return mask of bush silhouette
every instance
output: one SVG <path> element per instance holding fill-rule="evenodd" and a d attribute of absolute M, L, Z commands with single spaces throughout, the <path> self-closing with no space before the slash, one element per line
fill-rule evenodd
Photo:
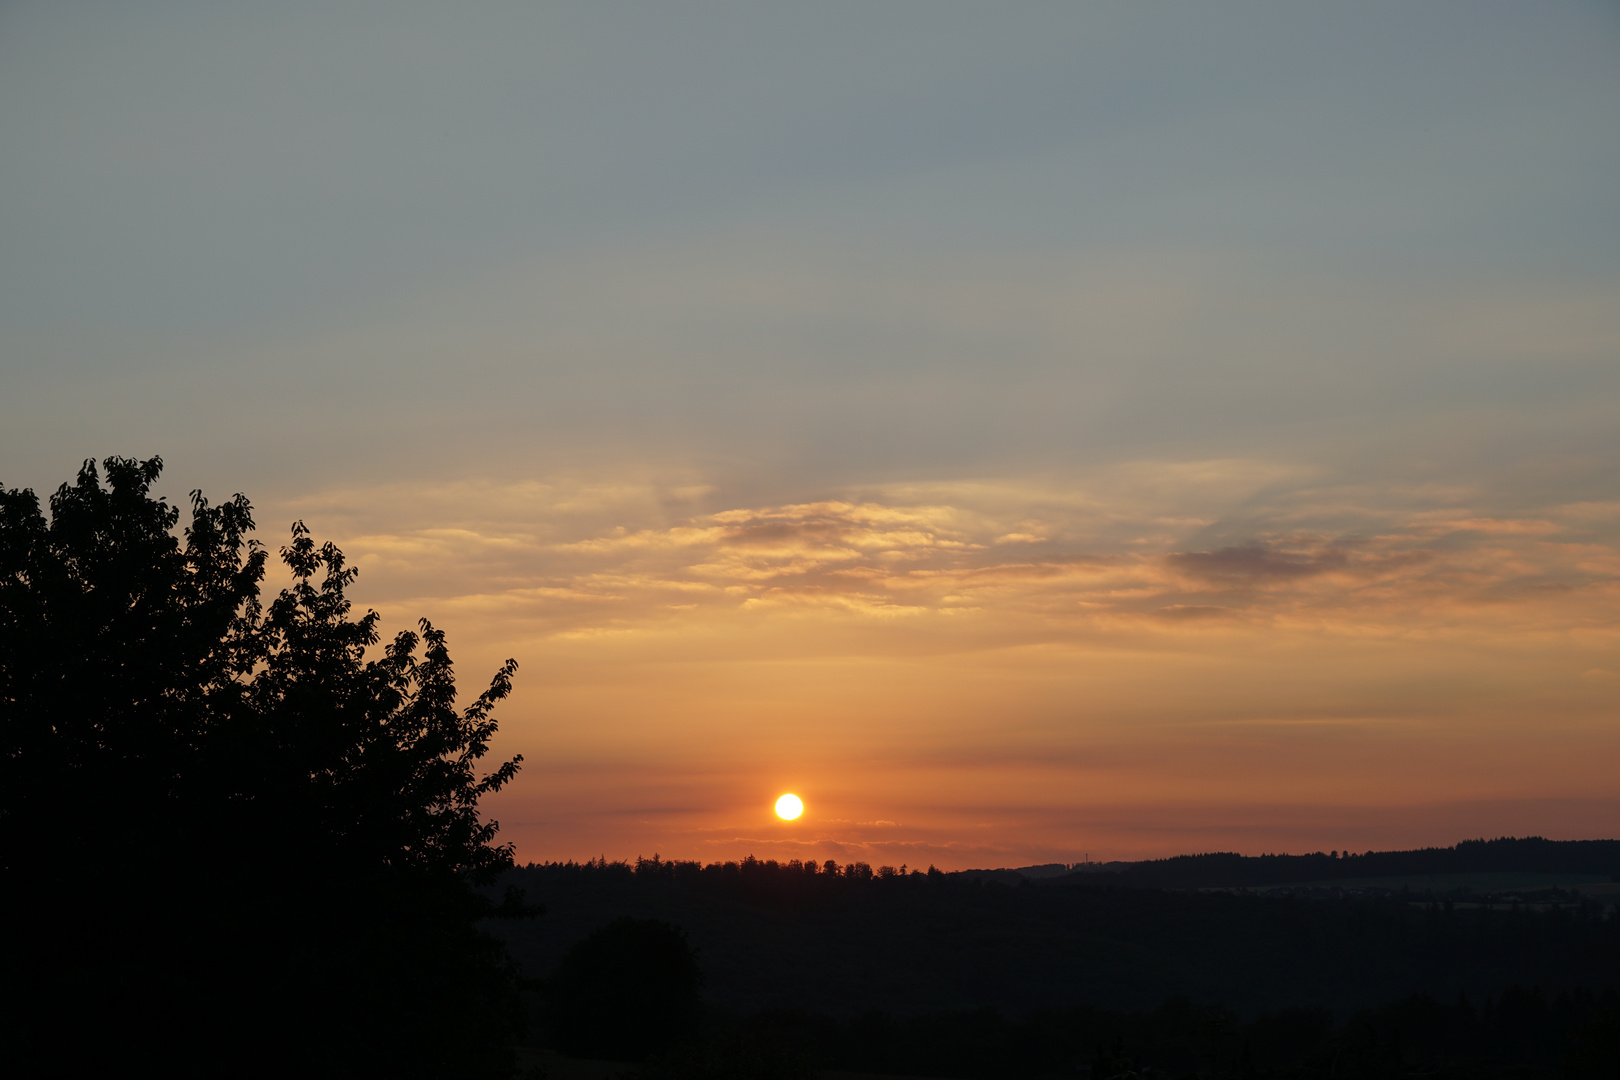
<path fill-rule="evenodd" d="M 375 611 L 353 619 L 346 591 L 356 577 L 335 545 L 317 546 L 300 522 L 280 554 L 294 582 L 264 606 L 259 597 L 267 559 L 244 496 L 214 507 L 195 491 L 183 544 L 173 533 L 181 512 L 150 493 L 162 461 L 107 458 L 105 485 L 92 461 L 51 496 L 48 522 L 33 491 L 0 489 L 0 877 L 8 928 L 0 985 L 0 1065 L 11 1075 L 162 1072 L 166 1075 L 469 1076 L 500 1067 L 518 1004 L 504 950 L 477 925 L 498 909 L 474 888 L 512 863 L 477 803 L 515 775 L 517 758 L 478 775 L 515 664 L 508 662 L 472 706 L 459 712 L 445 636 L 426 622 L 365 658 L 379 638 Z"/>
<path fill-rule="evenodd" d="M 691 1035 L 701 1016 L 700 990 L 703 979 L 693 950 L 680 928 L 658 920 L 623 917 L 597 930 L 568 950 L 551 981 L 552 1030 L 558 1049 L 572 1056 L 639 1061 Z"/>

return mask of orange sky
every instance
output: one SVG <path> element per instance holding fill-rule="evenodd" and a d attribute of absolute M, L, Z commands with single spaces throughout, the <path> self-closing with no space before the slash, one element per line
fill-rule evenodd
<path fill-rule="evenodd" d="M 420 612 L 449 630 L 467 686 L 508 654 L 521 661 L 518 691 L 502 712 L 502 748 L 528 758 L 521 779 L 492 805 L 521 858 L 807 857 L 958 868 L 1214 850 L 1365 850 L 1507 833 L 1575 837 L 1620 833 L 1620 794 L 1612 765 L 1620 751 L 1620 503 L 1551 504 L 1511 518 L 1481 512 L 1463 491 L 1396 493 L 1314 486 L 1300 471 L 1242 461 L 1135 464 L 1059 480 L 892 486 L 799 505 L 714 508 L 702 484 L 558 481 L 334 492 L 301 502 L 310 525 L 328 530 L 363 571 L 359 595 L 401 623 Z M 1200 548 L 1186 542 L 1240 503 L 1252 521 L 1243 544 Z M 775 820 L 770 806 L 784 790 L 804 796 L 808 812 L 792 825 Z"/>

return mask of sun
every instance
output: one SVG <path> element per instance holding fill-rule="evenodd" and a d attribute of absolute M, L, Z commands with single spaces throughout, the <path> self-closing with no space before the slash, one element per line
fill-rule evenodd
<path fill-rule="evenodd" d="M 800 798 L 793 794 L 784 794 L 776 801 L 775 810 L 778 816 L 785 820 L 792 820 L 798 818 L 803 811 L 803 804 Z"/>

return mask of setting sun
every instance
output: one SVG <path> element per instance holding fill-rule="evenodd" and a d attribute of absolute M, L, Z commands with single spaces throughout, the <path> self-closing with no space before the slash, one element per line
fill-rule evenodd
<path fill-rule="evenodd" d="M 799 817 L 803 810 L 803 803 L 795 794 L 784 794 L 777 801 L 775 805 L 775 813 L 784 820 L 793 820 Z"/>

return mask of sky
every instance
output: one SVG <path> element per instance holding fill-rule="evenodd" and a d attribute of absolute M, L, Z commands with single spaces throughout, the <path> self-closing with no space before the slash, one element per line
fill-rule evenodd
<path fill-rule="evenodd" d="M 1230 851 L 1371 850 L 1500 835 L 1620 836 L 1620 8 L 1613 3 L 1083 4 L 154 3 L 0 3 L 0 485 L 53 490 L 87 457 L 162 455 L 166 495 L 247 493 L 272 547 L 298 518 L 362 568 L 354 596 L 399 629 L 426 615 L 447 632 L 468 698 L 508 655 L 521 664 L 495 752 L 526 757 L 520 778 L 487 805 L 520 858 L 807 858 L 958 869 Z M 793 824 L 771 814 L 786 790 L 807 806 Z"/>

